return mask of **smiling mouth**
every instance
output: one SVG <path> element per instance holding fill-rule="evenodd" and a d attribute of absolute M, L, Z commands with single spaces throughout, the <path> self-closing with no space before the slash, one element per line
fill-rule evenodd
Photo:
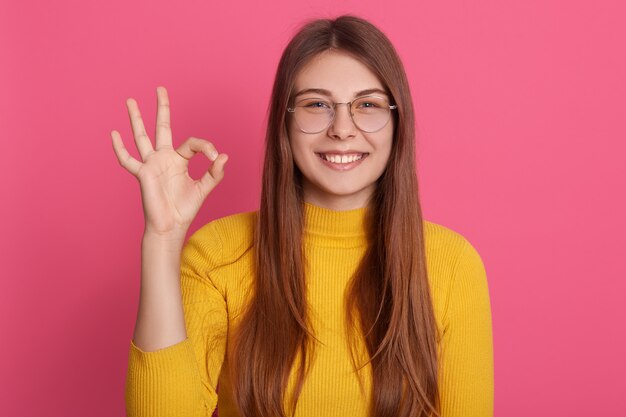
<path fill-rule="evenodd" d="M 328 154 L 316 153 L 317 156 L 326 161 L 330 162 L 334 164 L 348 164 L 362 159 L 369 155 L 368 153 L 364 153 L 344 154 L 343 155 L 337 154 Z"/>

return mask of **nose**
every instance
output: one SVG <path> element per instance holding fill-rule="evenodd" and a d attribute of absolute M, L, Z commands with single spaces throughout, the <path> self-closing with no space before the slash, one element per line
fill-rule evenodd
<path fill-rule="evenodd" d="M 357 129 L 353 121 L 350 113 L 351 111 L 350 103 L 336 103 L 334 110 L 334 117 L 328 130 L 329 136 L 336 139 L 347 139 L 355 136 Z"/>

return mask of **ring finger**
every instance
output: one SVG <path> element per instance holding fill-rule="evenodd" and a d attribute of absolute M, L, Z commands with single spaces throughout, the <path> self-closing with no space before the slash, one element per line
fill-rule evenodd
<path fill-rule="evenodd" d="M 137 103 L 133 98 L 129 98 L 126 102 L 134 138 L 135 142 L 143 161 L 144 161 L 148 155 L 154 151 L 152 144 L 146 132 L 139 109 Z"/>

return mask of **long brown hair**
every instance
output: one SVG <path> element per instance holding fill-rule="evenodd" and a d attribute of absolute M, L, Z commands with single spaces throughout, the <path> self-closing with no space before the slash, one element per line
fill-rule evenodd
<path fill-rule="evenodd" d="M 297 366 L 297 382 L 290 407 L 294 411 L 314 353 L 313 335 L 307 313 L 302 236 L 304 210 L 301 175 L 294 162 L 288 138 L 286 109 L 290 102 L 296 76 L 301 68 L 319 53 L 332 49 L 351 54 L 377 75 L 395 102 L 393 146 L 388 164 L 378 183 L 369 205 L 369 246 L 346 294 L 346 330 L 355 369 L 371 364 L 373 377 L 370 416 L 375 417 L 391 416 L 424 417 L 439 414 L 440 404 L 438 387 L 437 346 L 439 335 L 434 316 L 426 269 L 422 218 L 415 165 L 414 118 L 411 95 L 403 65 L 388 38 L 372 24 L 358 17 L 346 15 L 337 18 L 310 21 L 299 30 L 286 47 L 279 62 L 271 98 L 268 121 L 260 207 L 255 233 L 255 282 L 252 296 L 229 347 L 229 362 L 235 399 L 244 417 L 286 417 L 283 399 L 292 367 Z M 356 349 L 359 338 L 366 344 L 367 354 L 365 363 L 358 364 Z"/>

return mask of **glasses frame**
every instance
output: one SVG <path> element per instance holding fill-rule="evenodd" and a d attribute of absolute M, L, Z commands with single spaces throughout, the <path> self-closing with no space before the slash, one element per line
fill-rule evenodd
<path fill-rule="evenodd" d="M 383 97 L 375 95 L 367 95 L 356 98 L 350 102 L 336 102 L 330 101 L 332 104 L 331 112 L 332 110 L 332 115 L 328 123 L 325 127 L 318 131 L 313 132 L 309 132 L 302 129 L 297 122 L 294 116 L 294 120 L 300 131 L 307 134 L 315 134 L 320 133 L 328 128 L 333 122 L 335 118 L 336 114 L 336 106 L 342 104 L 347 104 L 349 109 L 350 118 L 355 127 L 361 131 L 367 133 L 373 133 L 377 132 L 381 130 L 389 123 L 390 118 L 389 116 L 387 120 L 378 130 L 368 131 L 363 129 L 358 125 L 354 119 L 354 115 L 352 111 L 352 104 L 356 101 L 366 98 L 373 97 L 390 101 Z M 295 115 L 296 107 L 305 107 L 303 106 L 294 105 L 294 107 L 288 107 L 286 111 Z M 388 106 L 388 115 L 391 116 L 391 110 L 397 110 L 397 104 L 391 105 L 390 103 Z"/>

